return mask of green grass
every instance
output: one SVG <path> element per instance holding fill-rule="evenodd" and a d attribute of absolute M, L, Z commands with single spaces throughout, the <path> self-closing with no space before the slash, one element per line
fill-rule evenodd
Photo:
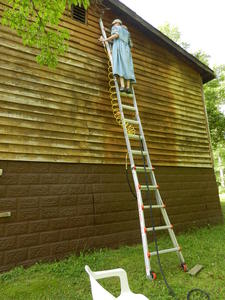
<path fill-rule="evenodd" d="M 88 277 L 84 270 L 84 266 L 87 264 L 94 270 L 101 270 L 122 267 L 128 272 L 129 283 L 132 290 L 137 293 L 144 293 L 149 299 L 160 300 L 172 299 L 169 295 L 160 275 L 155 256 L 152 260 L 152 267 L 157 274 L 157 280 L 153 282 L 146 280 L 145 275 L 143 256 L 141 246 L 123 247 L 117 250 L 102 250 L 86 254 L 79 257 L 72 256 L 62 261 L 53 263 L 37 264 L 25 270 L 21 267 L 13 270 L 0 276 L 0 300 L 15 300 L 19 299 L 40 300 L 62 300 L 64 299 L 91 300 L 90 285 Z M 184 234 L 178 235 L 179 242 L 182 246 L 184 256 L 190 268 L 198 263 L 204 265 L 204 269 L 199 273 L 197 277 L 193 277 L 181 271 L 178 266 L 178 261 L 175 254 L 169 254 L 161 256 L 162 263 L 167 279 L 174 290 L 181 300 L 186 299 L 186 295 L 189 290 L 195 287 L 203 289 L 210 293 L 212 300 L 216 299 L 225 300 L 225 225 L 213 226 L 209 226 L 205 228 L 192 230 Z M 120 294 L 119 281 L 117 278 L 103 280 L 101 283 L 116 296 Z M 168 237 L 162 237 L 159 242 L 162 249 L 168 247 L 169 241 Z M 222 202 L 223 210 L 225 214 L 225 202 Z"/>

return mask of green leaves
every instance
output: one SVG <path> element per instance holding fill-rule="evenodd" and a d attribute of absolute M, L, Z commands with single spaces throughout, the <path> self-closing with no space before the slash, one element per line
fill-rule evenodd
<path fill-rule="evenodd" d="M 204 85 L 204 90 L 207 110 L 210 130 L 213 147 L 215 150 L 220 143 L 225 144 L 225 116 L 219 109 L 220 105 L 225 104 L 225 65 L 214 66 L 214 71 L 216 75 L 216 79 L 215 79 Z"/>
<path fill-rule="evenodd" d="M 82 6 L 82 4 L 85 9 L 87 9 L 90 4 L 90 0 L 68 0 L 68 4 L 70 8 L 72 4 Z"/>
<path fill-rule="evenodd" d="M 206 54 L 204 51 L 200 50 L 197 51 L 192 54 L 199 60 L 206 65 L 209 66 L 209 63 L 210 55 Z"/>
<path fill-rule="evenodd" d="M 180 32 L 178 27 L 172 25 L 167 22 L 160 26 L 159 25 L 159 30 L 176 43 L 186 50 L 190 47 L 190 44 L 182 41 L 182 37 L 181 32 Z"/>
<path fill-rule="evenodd" d="M 42 65 L 46 65 L 50 67 L 56 67 L 58 62 L 58 56 L 63 55 L 68 48 L 69 32 L 65 29 L 59 27 L 60 20 L 65 10 L 67 4 L 71 6 L 72 4 L 82 6 L 82 5 L 87 9 L 90 4 L 90 0 L 42 0 L 9 0 L 5 1 L 11 6 L 5 9 L 2 20 L 2 24 L 9 27 L 17 32 L 17 33 L 22 39 L 24 45 L 40 49 L 40 52 L 37 56 L 37 62 Z"/>

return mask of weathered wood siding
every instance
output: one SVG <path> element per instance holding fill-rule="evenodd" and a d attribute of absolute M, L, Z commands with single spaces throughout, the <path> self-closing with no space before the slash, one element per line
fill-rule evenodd
<path fill-rule="evenodd" d="M 6 27 L 0 26 L 0 131 L 1 135 L 0 146 L 0 160 L 17 160 L 86 163 L 123 164 L 126 149 L 122 130 L 117 125 L 112 115 L 108 91 L 107 76 L 107 59 L 102 47 L 97 41 L 100 34 L 98 23 L 98 16 L 93 9 L 89 9 L 87 26 L 71 19 L 68 11 L 63 18 L 62 26 L 69 29 L 71 34 L 69 51 L 61 58 L 57 69 L 53 70 L 38 65 L 35 61 L 36 50 L 23 46 L 17 35 Z M 181 166 L 212 167 L 209 142 L 201 88 L 202 82 L 199 74 L 179 58 L 175 56 L 166 49 L 153 42 L 150 37 L 132 24 L 128 22 L 134 43 L 133 55 L 137 80 L 136 92 L 141 118 L 154 165 L 171 166 Z M 109 26 L 111 20 L 117 16 L 112 11 L 105 14 L 105 23 Z M 1 1 L 0 9 L 1 15 L 4 7 Z"/>

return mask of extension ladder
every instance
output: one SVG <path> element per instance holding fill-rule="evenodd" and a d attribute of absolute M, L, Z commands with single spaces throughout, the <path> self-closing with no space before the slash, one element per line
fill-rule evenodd
<path fill-rule="evenodd" d="M 173 228 L 173 226 L 170 222 L 168 215 L 166 211 L 166 207 L 161 198 L 158 185 L 157 184 L 149 154 L 139 114 L 135 94 L 133 86 L 132 89 L 132 94 L 120 93 L 119 87 L 116 76 L 113 76 L 119 108 L 120 116 L 126 142 L 131 168 L 135 188 L 138 207 L 142 242 L 143 248 L 147 279 L 156 279 L 156 275 L 152 270 L 151 272 L 150 258 L 157 255 L 172 252 L 176 252 L 180 261 L 182 267 L 185 272 L 188 270 L 181 252 L 181 248 L 178 244 Z M 159 231 L 160 230 L 168 230 L 169 235 L 173 244 L 173 248 L 161 250 L 155 249 L 158 251 L 151 252 L 149 251 L 147 235 L 151 232 Z M 162 215 L 165 222 L 165 226 L 155 226 L 153 222 L 151 227 L 147 228 L 145 224 L 145 211 L 151 211 L 150 218 L 152 217 L 152 210 L 156 209 L 160 209 Z M 149 205 L 144 205 L 142 193 L 144 191 L 153 191 L 155 195 L 156 205 L 153 205 L 149 198 Z M 139 183 L 138 173 L 148 173 L 151 184 L 146 183 L 145 185 Z M 139 129 L 139 134 L 133 134 L 129 133 L 127 124 L 136 125 Z M 109 60 L 112 66 L 112 58 L 110 46 L 108 42 L 103 42 L 104 46 L 106 50 Z M 144 157 L 144 166 L 137 166 L 134 161 L 134 156 Z M 140 141 L 142 146 L 139 151 L 132 149 L 131 145 L 133 140 Z M 121 99 L 127 97 L 132 97 L 132 105 L 123 104 Z M 103 38 L 107 38 L 102 19 L 100 19 L 100 26 Z M 135 112 L 135 119 L 131 119 L 125 118 L 124 114 L 128 112 Z M 145 160 L 148 163 L 145 165 Z"/>

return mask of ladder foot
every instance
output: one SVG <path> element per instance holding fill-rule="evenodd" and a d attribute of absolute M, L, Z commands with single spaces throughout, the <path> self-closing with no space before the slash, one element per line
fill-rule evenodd
<path fill-rule="evenodd" d="M 185 272 L 187 272 L 188 271 L 187 264 L 185 263 L 181 263 L 181 269 Z"/>
<path fill-rule="evenodd" d="M 150 272 L 151 278 L 151 280 L 156 280 L 157 278 L 157 276 L 155 272 L 153 271 Z"/>

